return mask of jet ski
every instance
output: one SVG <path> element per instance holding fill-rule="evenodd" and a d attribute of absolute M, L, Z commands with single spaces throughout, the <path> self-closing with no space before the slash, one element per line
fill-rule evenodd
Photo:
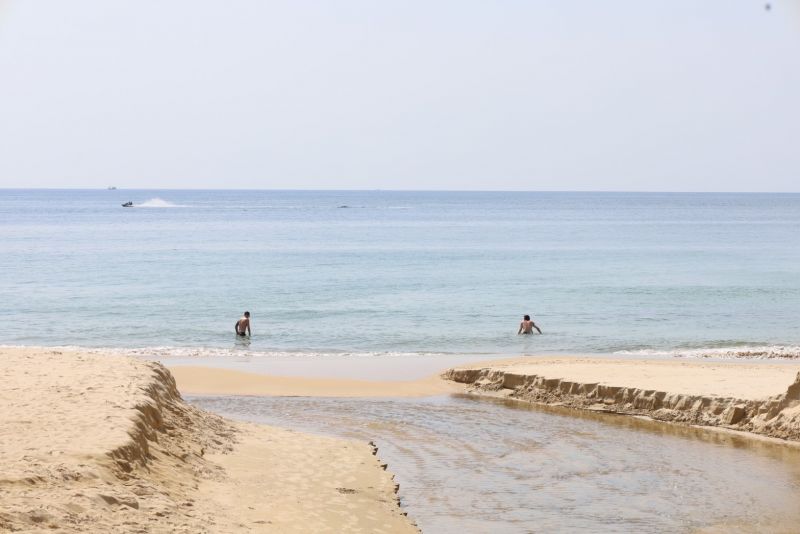
<path fill-rule="evenodd" d="M 130 201 L 127 202 L 122 204 L 122 207 L 128 208 L 129 207 L 133 207 L 133 203 Z"/>

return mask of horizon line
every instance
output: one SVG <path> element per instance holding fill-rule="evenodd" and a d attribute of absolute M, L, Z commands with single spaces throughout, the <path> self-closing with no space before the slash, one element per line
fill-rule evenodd
<path fill-rule="evenodd" d="M 383 188 L 339 189 L 328 188 L 322 189 L 304 188 L 300 189 L 286 188 L 224 188 L 220 187 L 200 188 L 161 187 L 157 188 L 143 187 L 104 187 L 12 187 L 0 186 L 0 191 L 63 191 L 67 190 L 82 191 L 244 191 L 301 192 L 389 192 L 428 193 L 610 193 L 669 194 L 800 194 L 800 190 L 796 191 L 725 190 L 700 190 L 696 191 L 676 190 L 662 190 L 586 189 L 560 190 L 514 189 L 400 189 Z"/>

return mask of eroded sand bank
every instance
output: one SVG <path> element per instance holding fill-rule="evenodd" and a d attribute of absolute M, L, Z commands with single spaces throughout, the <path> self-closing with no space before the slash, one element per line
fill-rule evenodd
<path fill-rule="evenodd" d="M 474 393 L 515 398 L 541 403 L 635 415 L 643 415 L 659 420 L 729 428 L 795 441 L 800 440 L 800 365 L 771 364 L 759 362 L 709 362 L 685 360 L 646 360 L 573 357 L 530 357 L 496 361 L 454 368 L 444 372 L 443 377 L 468 386 L 468 390 Z"/>
<path fill-rule="evenodd" d="M 66 532 L 379 532 L 417 532 L 398 507 L 395 484 L 368 444 L 309 435 L 271 427 L 231 422 L 183 403 L 170 373 L 160 364 L 128 358 L 37 349 L 0 349 L 0 524 L 0 530 L 58 530 Z"/>

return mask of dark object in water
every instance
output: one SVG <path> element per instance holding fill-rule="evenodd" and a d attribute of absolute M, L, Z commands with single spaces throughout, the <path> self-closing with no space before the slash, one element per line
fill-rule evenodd
<path fill-rule="evenodd" d="M 127 202 L 122 204 L 122 207 L 133 207 L 133 203 L 130 201 Z"/>

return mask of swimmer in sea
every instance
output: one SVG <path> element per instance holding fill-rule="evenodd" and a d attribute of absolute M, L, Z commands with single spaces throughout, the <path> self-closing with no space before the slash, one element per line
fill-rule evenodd
<path fill-rule="evenodd" d="M 251 336 L 250 323 L 250 312 L 245 310 L 243 317 L 238 320 L 235 325 L 235 329 L 237 336 Z"/>
<path fill-rule="evenodd" d="M 517 335 L 523 334 L 526 335 L 532 335 L 534 327 L 540 335 L 542 332 L 538 326 L 531 320 L 530 316 L 526 314 L 520 324 L 519 329 Z"/>

